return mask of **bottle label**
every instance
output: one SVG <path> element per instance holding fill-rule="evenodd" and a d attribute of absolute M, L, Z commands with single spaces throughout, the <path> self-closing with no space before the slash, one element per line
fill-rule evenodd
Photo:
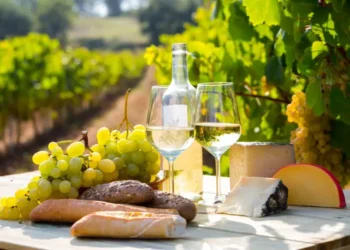
<path fill-rule="evenodd" d="M 169 105 L 163 107 L 163 118 L 164 126 L 183 127 L 188 127 L 187 105 Z"/>

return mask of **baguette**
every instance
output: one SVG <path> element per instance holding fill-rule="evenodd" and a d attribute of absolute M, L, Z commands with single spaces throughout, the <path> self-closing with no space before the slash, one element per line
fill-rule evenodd
<path fill-rule="evenodd" d="M 34 208 L 30 214 L 30 219 L 35 222 L 42 221 L 65 222 L 75 222 L 87 215 L 94 212 L 101 211 L 115 211 L 138 212 L 149 212 L 157 214 L 179 214 L 175 209 L 154 209 L 137 206 L 119 204 L 115 204 L 99 201 L 82 200 L 72 199 L 60 199 L 58 200 L 49 200 L 45 201 L 35 208 Z"/>
<path fill-rule="evenodd" d="M 186 221 L 180 215 L 146 213 L 142 212 L 111 212 L 95 212 L 84 217 L 75 223 L 71 228 L 71 235 L 78 237 L 92 237 L 115 238 L 176 238 L 180 236 L 184 233 L 186 226 Z"/>

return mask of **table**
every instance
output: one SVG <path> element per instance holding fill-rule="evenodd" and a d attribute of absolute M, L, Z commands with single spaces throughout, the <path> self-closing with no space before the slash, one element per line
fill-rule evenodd
<path fill-rule="evenodd" d="M 100 249 L 121 249 L 125 250 L 144 249 L 175 249 L 179 250 L 202 249 L 252 249 L 256 250 L 281 249 L 310 249 L 314 250 L 327 249 L 335 249 L 339 250 L 350 249 L 350 209 L 335 209 L 300 207 L 290 207 L 284 213 L 262 218 L 252 218 L 236 216 L 213 214 L 211 209 L 199 207 L 199 213 L 193 222 L 188 226 L 186 235 L 180 239 L 172 240 L 123 240 L 101 239 L 79 239 L 71 237 L 69 233 L 69 225 L 37 224 L 29 222 L 6 221 L 0 220 L 0 249 L 85 249 L 89 250 Z M 37 172 L 0 177 L 0 196 L 13 195 L 16 189 L 24 187 L 31 177 L 38 174 Z M 204 176 L 204 191 L 214 191 L 214 177 Z M 229 178 L 222 178 L 223 191 L 229 188 Z M 350 191 L 345 191 L 348 205 L 350 203 Z"/>

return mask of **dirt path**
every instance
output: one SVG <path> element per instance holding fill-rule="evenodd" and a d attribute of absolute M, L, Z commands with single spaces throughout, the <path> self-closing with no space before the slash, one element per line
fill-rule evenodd
<path fill-rule="evenodd" d="M 98 129 L 104 126 L 112 128 L 119 124 L 122 120 L 124 115 L 124 97 L 116 99 L 112 105 L 106 110 L 97 115 L 91 120 L 82 126 L 77 127 L 73 124 L 69 124 L 70 131 L 63 136 L 60 136 L 56 138 L 47 137 L 47 144 L 51 141 L 58 141 L 68 139 L 77 139 L 81 137 L 81 130 L 88 130 L 89 134 L 89 144 L 92 145 L 96 142 L 95 136 Z M 154 68 L 148 68 L 145 72 L 144 76 L 136 88 L 133 89 L 129 96 L 128 109 L 128 116 L 131 123 L 136 124 L 145 124 L 150 91 L 152 86 L 156 84 L 154 76 Z M 12 158 L 0 165 L 0 175 L 29 171 L 38 168 L 31 163 L 31 154 L 41 149 L 39 147 L 35 147 L 28 150 L 31 152 L 17 152 L 18 157 Z M 46 148 L 46 145 L 41 148 Z"/>
<path fill-rule="evenodd" d="M 146 72 L 144 77 L 137 88 L 133 89 L 129 95 L 128 102 L 128 117 L 130 122 L 135 125 L 138 124 L 144 124 L 145 126 L 146 121 L 147 111 L 151 87 L 156 84 L 154 76 L 154 68 L 149 68 Z M 89 138 L 89 144 L 92 145 L 96 142 L 95 136 L 98 129 L 105 126 L 109 128 L 113 128 L 121 122 L 124 116 L 124 106 L 125 98 L 123 97 L 117 99 L 115 103 L 113 104 L 111 109 L 104 113 L 102 117 L 97 117 L 83 128 L 84 130 L 88 130 Z M 79 138 L 80 136 L 79 131 L 75 131 L 71 138 Z"/>

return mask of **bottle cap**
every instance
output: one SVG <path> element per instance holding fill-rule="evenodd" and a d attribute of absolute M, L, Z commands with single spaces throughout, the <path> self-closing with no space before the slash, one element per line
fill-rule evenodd
<path fill-rule="evenodd" d="M 187 54 L 187 45 L 184 43 L 174 43 L 173 42 L 172 47 L 173 54 Z"/>

